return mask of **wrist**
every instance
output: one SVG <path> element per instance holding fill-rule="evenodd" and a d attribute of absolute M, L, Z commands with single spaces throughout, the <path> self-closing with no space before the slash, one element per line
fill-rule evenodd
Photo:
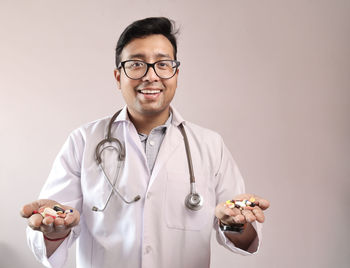
<path fill-rule="evenodd" d="M 48 237 L 44 234 L 43 233 L 44 239 L 45 240 L 53 242 L 60 241 L 61 241 L 68 237 L 70 234 L 71 230 L 69 230 L 69 232 L 67 234 L 62 237 L 54 238 Z"/>

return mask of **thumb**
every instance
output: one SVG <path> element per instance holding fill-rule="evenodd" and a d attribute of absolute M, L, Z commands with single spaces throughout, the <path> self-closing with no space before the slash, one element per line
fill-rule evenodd
<path fill-rule="evenodd" d="M 20 211 L 20 215 L 25 218 L 29 218 L 33 213 L 34 210 L 39 210 L 40 206 L 39 207 L 38 201 L 34 201 L 34 202 L 27 204 L 22 207 Z"/>
<path fill-rule="evenodd" d="M 52 200 L 46 199 L 40 199 L 25 205 L 20 209 L 20 215 L 25 218 L 29 218 L 33 213 L 36 209 L 37 211 L 42 207 L 50 207 L 54 205 L 54 204 L 58 204 L 58 203 Z"/>

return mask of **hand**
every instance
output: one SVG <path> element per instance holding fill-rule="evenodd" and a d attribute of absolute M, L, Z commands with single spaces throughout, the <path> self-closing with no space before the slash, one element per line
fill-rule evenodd
<path fill-rule="evenodd" d="M 215 215 L 222 223 L 227 225 L 238 224 L 253 223 L 251 222 L 257 221 L 261 223 L 265 221 L 264 211 L 268 208 L 270 204 L 268 200 L 263 199 L 255 195 L 249 194 L 242 194 L 235 197 L 234 200 L 241 200 L 245 199 L 248 200 L 253 197 L 256 200 L 253 202 L 257 205 L 253 207 L 246 207 L 241 210 L 235 207 L 231 208 L 225 206 L 225 202 L 218 204 L 215 210 Z"/>
<path fill-rule="evenodd" d="M 72 227 L 77 225 L 80 220 L 80 213 L 76 209 L 67 206 L 61 205 L 57 202 L 53 200 L 44 199 L 40 199 L 29 204 L 23 206 L 20 212 L 21 216 L 28 219 L 28 225 L 34 230 L 42 231 L 44 235 L 50 239 L 57 239 L 62 238 L 68 235 Z M 40 213 L 32 214 L 36 211 L 39 211 L 40 208 L 48 207 L 53 208 L 57 204 L 65 210 L 71 209 L 74 211 L 71 213 L 67 213 L 65 218 L 56 217 L 55 219 L 50 216 L 43 217 Z"/>

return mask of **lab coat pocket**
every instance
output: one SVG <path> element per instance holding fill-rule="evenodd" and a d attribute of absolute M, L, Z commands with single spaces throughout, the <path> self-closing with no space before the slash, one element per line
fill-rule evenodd
<path fill-rule="evenodd" d="M 167 172 L 167 181 L 166 186 L 164 208 L 165 220 L 168 227 L 177 229 L 197 231 L 202 229 L 211 219 L 208 197 L 207 181 L 205 177 L 199 174 L 196 174 L 196 192 L 202 196 L 203 200 L 203 207 L 197 211 L 190 210 L 185 204 L 185 198 L 190 192 L 190 182 L 188 174 L 172 172 Z"/>

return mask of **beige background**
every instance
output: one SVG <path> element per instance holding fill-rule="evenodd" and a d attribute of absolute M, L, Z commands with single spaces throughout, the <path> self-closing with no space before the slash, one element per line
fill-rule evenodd
<path fill-rule="evenodd" d="M 258 256 L 244 257 L 232 254 L 212 241 L 212 267 L 348 267 L 350 261 L 349 238 L 349 224 L 350 126 L 349 122 L 350 88 L 350 2 L 345 0 L 269 1 L 192 1 L 188 0 L 108 1 L 77 0 L 73 1 L 0 0 L 0 139 L 1 143 L 0 166 L 0 201 L 2 205 L 0 236 L 0 267 L 40 267 L 26 246 L 25 231 L 26 221 L 18 216 L 20 206 L 36 198 L 47 176 L 54 158 L 69 133 L 82 124 L 113 113 L 124 104 L 113 78 L 114 58 L 114 47 L 121 31 L 132 21 L 149 16 L 169 16 L 178 22 L 180 29 L 178 57 L 182 62 L 175 104 L 186 119 L 215 130 L 223 136 L 246 180 L 247 190 L 270 199 L 272 206 L 266 214 L 263 244 Z M 74 267 L 74 254 L 72 249 L 67 267 Z"/>

